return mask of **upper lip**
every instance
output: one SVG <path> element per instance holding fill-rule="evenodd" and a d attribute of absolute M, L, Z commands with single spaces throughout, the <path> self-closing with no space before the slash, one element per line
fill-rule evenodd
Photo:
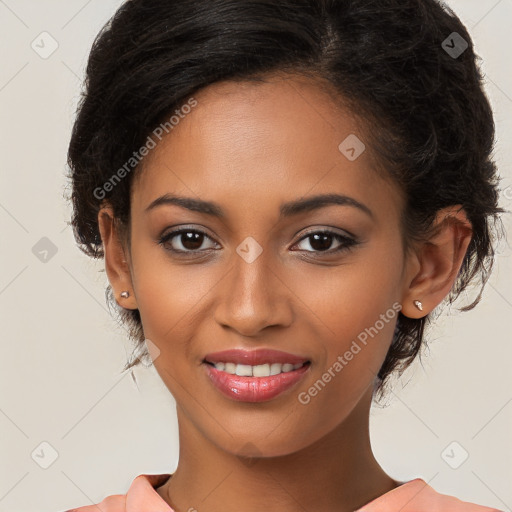
<path fill-rule="evenodd" d="M 245 350 L 239 349 L 232 349 L 218 352 L 210 353 L 205 356 L 204 361 L 212 363 L 227 362 L 238 364 L 244 364 L 253 366 L 268 363 L 277 363 L 286 364 L 284 363 L 296 364 L 308 362 L 307 358 L 284 352 L 270 349 Z"/>

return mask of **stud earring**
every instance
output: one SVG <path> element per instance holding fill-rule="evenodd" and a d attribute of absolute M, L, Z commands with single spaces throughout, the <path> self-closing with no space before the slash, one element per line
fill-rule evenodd
<path fill-rule="evenodd" d="M 414 300 L 413 302 L 416 307 L 421 311 L 422 311 L 423 307 L 421 301 L 417 300 Z"/>
<path fill-rule="evenodd" d="M 124 298 L 128 298 L 130 294 L 129 291 L 124 291 L 120 293 L 120 296 Z"/>

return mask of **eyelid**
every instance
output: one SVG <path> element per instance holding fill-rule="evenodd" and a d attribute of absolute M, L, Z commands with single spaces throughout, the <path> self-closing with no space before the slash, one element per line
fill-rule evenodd
<path fill-rule="evenodd" d="M 175 235 L 179 233 L 184 232 L 191 231 L 200 233 L 212 239 L 214 237 L 210 234 L 208 229 L 200 225 L 177 225 L 175 226 L 169 226 L 157 237 L 160 238 L 166 237 L 169 235 Z"/>
<path fill-rule="evenodd" d="M 336 248 L 323 251 L 307 250 L 299 249 L 298 252 L 313 254 L 315 258 L 323 255 L 328 256 L 337 255 L 347 251 L 358 245 L 360 242 L 357 237 L 345 230 L 339 233 L 339 228 L 325 227 L 316 227 L 308 229 L 291 247 L 293 248 L 314 234 L 325 234 L 337 240 L 339 244 Z M 180 249 L 166 248 L 165 245 L 182 234 L 188 232 L 194 232 L 204 236 L 215 244 L 220 245 L 217 241 L 204 230 L 199 228 L 185 225 L 186 226 L 176 226 L 172 229 L 159 236 L 158 243 L 167 251 L 176 255 L 204 255 L 213 251 L 218 250 L 218 248 L 210 248 L 199 250 L 184 250 Z"/>
<path fill-rule="evenodd" d="M 292 248 L 296 246 L 314 234 L 324 234 L 332 237 L 339 242 L 338 247 L 324 251 L 317 251 L 299 250 L 299 251 L 320 256 L 321 255 L 331 256 L 337 254 L 347 251 L 359 244 L 358 238 L 347 232 L 341 233 L 332 228 L 327 228 L 314 228 L 304 233 L 299 240 L 292 245 Z"/>
<path fill-rule="evenodd" d="M 352 239 L 356 242 L 357 236 L 346 230 L 342 230 L 339 228 L 337 228 L 326 226 L 323 227 L 317 227 L 311 228 L 304 232 L 299 240 L 299 241 L 311 234 L 322 233 L 337 235 L 347 238 Z"/>

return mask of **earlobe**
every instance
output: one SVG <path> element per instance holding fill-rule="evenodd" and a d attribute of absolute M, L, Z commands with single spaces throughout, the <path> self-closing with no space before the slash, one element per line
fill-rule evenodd
<path fill-rule="evenodd" d="M 421 311 L 423 310 L 423 306 L 421 301 L 417 300 L 414 300 L 413 303 L 417 308 L 418 309 Z"/>
<path fill-rule="evenodd" d="M 451 290 L 454 284 L 465 257 L 472 235 L 472 226 L 461 206 L 457 205 L 445 208 L 439 211 L 434 222 L 434 234 L 426 241 L 419 246 L 415 255 L 416 263 L 416 270 L 407 277 L 409 283 L 406 290 L 402 311 L 405 316 L 412 318 L 420 318 L 426 315 L 441 303 Z"/>
<path fill-rule="evenodd" d="M 133 287 L 131 277 L 130 268 L 126 260 L 126 254 L 118 233 L 112 207 L 109 205 L 102 207 L 98 213 L 98 224 L 104 250 L 105 268 L 115 298 L 118 304 L 125 309 L 137 309 L 136 299 L 132 291 Z"/>

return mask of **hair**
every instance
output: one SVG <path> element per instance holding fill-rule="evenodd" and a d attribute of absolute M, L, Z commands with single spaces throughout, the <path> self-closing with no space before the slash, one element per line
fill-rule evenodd
<path fill-rule="evenodd" d="M 387 177 L 399 186 L 406 200 L 401 219 L 404 254 L 418 241 L 429 240 L 437 212 L 446 206 L 462 205 L 474 231 L 459 272 L 447 299 L 450 304 L 477 279 L 482 287 L 475 301 L 459 310 L 470 310 L 479 302 L 494 262 L 494 229 L 501 213 L 507 211 L 498 206 L 498 173 L 491 155 L 494 148 L 495 127 L 491 107 L 483 89 L 483 79 L 468 31 L 451 9 L 435 0 L 127 0 L 114 14 L 94 40 L 87 64 L 85 80 L 68 149 L 73 211 L 71 225 L 80 250 L 94 258 L 104 257 L 97 216 L 104 200 L 112 206 L 119 232 L 129 244 L 130 191 L 140 165 L 105 192 L 115 170 L 120 169 L 147 140 L 148 135 L 197 91 L 222 80 L 259 82 L 272 73 L 289 73 L 309 77 L 333 93 L 361 120 L 365 136 Z M 377 395 L 384 396 L 389 375 L 400 374 L 413 362 L 423 345 L 424 328 L 432 313 L 420 319 L 408 318 L 399 311 L 392 343 L 377 377 Z M 140 312 L 118 306 L 110 285 L 106 287 L 106 300 L 117 309 L 117 318 L 135 342 L 139 354 L 146 354 Z M 461 55 L 449 54 L 443 43 L 456 32 L 468 45 Z M 142 361 L 138 355 L 126 364 L 123 370 L 131 369 Z"/>

